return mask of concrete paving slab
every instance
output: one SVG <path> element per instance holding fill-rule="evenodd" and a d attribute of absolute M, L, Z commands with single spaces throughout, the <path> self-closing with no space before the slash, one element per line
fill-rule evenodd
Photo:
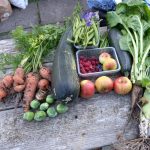
<path fill-rule="evenodd" d="M 72 12 L 74 7 L 76 4 L 78 0 L 60 0 L 62 1 L 58 0 L 40 0 L 38 4 L 39 5 L 39 9 L 41 20 L 41 24 L 45 24 L 52 23 L 60 22 L 64 21 L 65 17 L 66 17 L 70 16 Z M 86 0 L 80 0 L 83 2 L 81 3 L 86 3 Z M 84 4 L 84 7 L 86 7 L 86 4 Z"/>
<path fill-rule="evenodd" d="M 39 20 L 38 11 L 37 4 L 35 3 L 30 3 L 30 5 L 24 10 L 16 8 L 13 9 L 13 13 L 11 17 L 7 20 L 4 22 L 0 23 L 0 33 L 8 32 L 16 28 L 16 26 L 22 25 L 23 26 L 26 28 L 28 28 L 32 26 L 32 25 L 39 24 Z"/>

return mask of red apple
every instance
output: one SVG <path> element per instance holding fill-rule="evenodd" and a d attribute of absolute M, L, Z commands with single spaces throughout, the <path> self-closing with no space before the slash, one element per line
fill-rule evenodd
<path fill-rule="evenodd" d="M 99 62 L 102 64 L 106 61 L 107 61 L 108 58 L 111 58 L 111 55 L 109 53 L 105 52 L 104 52 L 100 54 L 99 58 Z"/>
<path fill-rule="evenodd" d="M 84 80 L 80 82 L 81 87 L 80 94 L 81 97 L 86 99 L 90 98 L 94 95 L 95 91 L 95 86 L 93 82 L 89 80 Z"/>
<path fill-rule="evenodd" d="M 105 93 L 111 91 L 113 88 L 113 83 L 112 79 L 106 76 L 101 76 L 103 77 L 99 77 L 95 82 L 95 86 L 98 92 L 101 93 Z"/>
<path fill-rule="evenodd" d="M 121 77 L 117 78 L 114 82 L 114 91 L 118 94 L 124 95 L 129 93 L 132 89 L 132 84 L 130 80 L 126 77 Z"/>

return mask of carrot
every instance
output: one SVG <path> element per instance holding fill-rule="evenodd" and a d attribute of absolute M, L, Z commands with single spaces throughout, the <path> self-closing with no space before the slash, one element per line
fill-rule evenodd
<path fill-rule="evenodd" d="M 13 78 L 14 82 L 14 85 L 19 85 L 24 84 L 24 80 L 18 76 L 14 76 Z"/>
<path fill-rule="evenodd" d="M 7 95 L 7 92 L 2 88 L 0 88 L 0 101 L 3 101 L 3 97 L 4 99 Z"/>
<path fill-rule="evenodd" d="M 38 101 L 42 101 L 46 98 L 47 92 L 48 91 L 44 91 L 40 89 L 39 89 L 35 96 Z"/>
<path fill-rule="evenodd" d="M 1 80 L 0 82 L 0 89 L 6 89 L 6 88 L 3 82 Z"/>
<path fill-rule="evenodd" d="M 13 84 L 14 80 L 13 82 L 13 76 L 11 75 L 6 75 L 3 79 L 2 81 L 5 87 L 7 88 L 11 88 Z"/>
<path fill-rule="evenodd" d="M 27 75 L 26 82 L 26 86 L 24 92 L 23 100 L 23 104 L 24 112 L 27 112 L 29 110 L 30 106 L 30 104 L 33 99 L 34 98 L 38 83 L 39 79 L 38 75 L 34 73 L 30 73 Z"/>
<path fill-rule="evenodd" d="M 14 87 L 14 91 L 20 93 L 18 92 L 22 92 L 25 88 L 25 84 L 21 85 L 18 85 Z"/>
<path fill-rule="evenodd" d="M 49 85 L 49 81 L 46 79 L 41 79 L 38 84 L 38 88 L 45 91 L 46 90 L 48 89 Z"/>
<path fill-rule="evenodd" d="M 15 72 L 13 78 L 15 86 L 16 85 L 20 85 L 24 84 L 25 73 L 23 68 L 17 68 Z"/>
<path fill-rule="evenodd" d="M 25 79 L 24 81 L 25 77 L 25 73 L 23 68 L 17 68 L 14 74 L 13 79 L 14 80 L 13 87 L 15 92 L 22 92 L 24 90 L 25 86 Z"/>
<path fill-rule="evenodd" d="M 39 72 L 42 78 L 46 79 L 50 81 L 51 81 L 51 70 L 50 69 L 46 67 L 42 67 Z"/>
<path fill-rule="evenodd" d="M 1 80 L 0 83 L 0 101 L 4 101 L 3 100 L 7 95 L 6 87 L 5 86 L 3 82 Z"/>

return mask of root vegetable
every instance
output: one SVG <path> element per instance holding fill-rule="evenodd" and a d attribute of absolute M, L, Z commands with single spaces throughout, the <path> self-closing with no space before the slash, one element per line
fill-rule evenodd
<path fill-rule="evenodd" d="M 48 109 L 49 105 L 49 104 L 45 102 L 46 103 L 42 103 L 40 106 L 40 110 L 42 111 L 46 111 Z"/>
<path fill-rule="evenodd" d="M 34 118 L 34 113 L 32 112 L 25 112 L 23 116 L 23 119 L 28 121 L 32 121 Z"/>
<path fill-rule="evenodd" d="M 11 75 L 6 75 L 3 79 L 2 81 L 6 88 L 11 88 L 13 84 L 13 76 Z"/>
<path fill-rule="evenodd" d="M 1 80 L 0 82 L 0 89 L 6 89 L 6 88 L 3 82 Z"/>
<path fill-rule="evenodd" d="M 43 111 L 38 111 L 35 113 L 34 120 L 39 121 L 43 121 L 46 117 L 46 113 Z"/>
<path fill-rule="evenodd" d="M 14 89 L 14 91 L 18 93 L 22 92 L 25 88 L 25 79 L 24 81 L 25 77 L 25 73 L 23 68 L 17 68 L 15 71 L 13 78 L 14 81 L 13 85 Z"/>
<path fill-rule="evenodd" d="M 143 94 L 143 88 L 139 86 L 135 85 L 133 85 L 132 93 L 131 100 L 131 111 L 132 113 L 135 107 L 137 102 L 142 98 Z"/>
<path fill-rule="evenodd" d="M 36 100 L 33 100 L 30 104 L 31 108 L 36 109 L 38 109 L 40 105 L 40 102 Z"/>
<path fill-rule="evenodd" d="M 13 78 L 14 82 L 14 86 L 19 85 L 20 85 L 24 84 L 24 80 L 20 77 L 18 76 L 14 76 Z"/>
<path fill-rule="evenodd" d="M 41 79 L 38 84 L 38 88 L 42 90 L 47 90 L 49 86 L 49 81 L 46 79 Z"/>
<path fill-rule="evenodd" d="M 33 99 L 34 98 L 38 83 L 39 79 L 38 75 L 34 73 L 31 73 L 29 77 L 28 75 L 26 81 L 26 86 L 24 92 L 23 100 L 23 104 L 24 112 L 27 112 L 29 110 L 30 106 L 30 104 Z"/>
<path fill-rule="evenodd" d="M 7 93 L 4 89 L 0 88 L 0 101 L 3 101 L 3 97 L 4 99 L 7 95 Z"/>
<path fill-rule="evenodd" d="M 15 85 L 19 85 L 24 84 L 25 73 L 23 68 L 17 68 L 15 72 L 13 77 L 14 83 Z"/>
<path fill-rule="evenodd" d="M 46 79 L 50 81 L 51 81 L 51 70 L 50 69 L 46 67 L 42 67 L 39 72 L 42 78 Z"/>
<path fill-rule="evenodd" d="M 52 117 L 52 118 L 57 116 L 58 114 L 55 108 L 54 107 L 50 107 L 47 111 L 47 115 L 50 117 Z"/>
<path fill-rule="evenodd" d="M 18 85 L 14 87 L 14 91 L 20 93 L 18 92 L 22 92 L 25 88 L 25 85 Z"/>
<path fill-rule="evenodd" d="M 47 91 L 42 91 L 44 90 L 39 89 L 35 96 L 37 100 L 41 101 L 45 99 L 46 97 Z"/>
<path fill-rule="evenodd" d="M 54 99 L 52 95 L 48 95 L 46 98 L 46 102 L 50 104 L 54 103 Z"/>

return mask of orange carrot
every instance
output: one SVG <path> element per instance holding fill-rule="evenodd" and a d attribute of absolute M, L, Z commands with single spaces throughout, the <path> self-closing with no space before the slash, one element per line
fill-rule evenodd
<path fill-rule="evenodd" d="M 19 85 L 24 84 L 25 73 L 23 68 L 17 68 L 15 72 L 13 77 L 14 83 L 14 84 Z"/>
<path fill-rule="evenodd" d="M 11 88 L 13 84 L 14 80 L 13 82 L 13 76 L 11 75 L 6 75 L 3 79 L 2 81 L 5 87 L 7 88 Z"/>
<path fill-rule="evenodd" d="M 1 80 L 0 83 L 0 101 L 4 101 L 3 100 L 7 95 L 6 87 L 5 86 L 3 82 Z"/>
<path fill-rule="evenodd" d="M 21 85 L 18 85 L 14 87 L 14 91 L 20 93 L 18 92 L 22 92 L 25 88 L 25 84 Z"/>
<path fill-rule="evenodd" d="M 25 86 L 25 79 L 24 81 L 25 77 L 25 73 L 23 68 L 17 68 L 14 74 L 13 78 L 14 82 L 13 85 L 15 93 L 16 92 L 22 92 L 24 90 Z"/>
<path fill-rule="evenodd" d="M 49 85 L 49 81 L 46 79 L 41 79 L 38 84 L 38 88 L 45 91 L 46 90 L 48 89 Z"/>
<path fill-rule="evenodd" d="M 4 101 L 2 100 L 7 96 L 7 92 L 2 88 L 0 88 L 0 101 Z"/>
<path fill-rule="evenodd" d="M 30 104 L 33 99 L 34 98 L 38 83 L 39 79 L 38 75 L 34 73 L 30 73 L 27 75 L 26 82 L 26 86 L 24 92 L 23 100 L 23 104 L 24 112 L 27 112 L 29 110 L 30 106 Z"/>
<path fill-rule="evenodd" d="M 50 81 L 51 81 L 51 70 L 50 69 L 46 67 L 42 67 L 39 72 L 42 78 L 46 79 Z"/>

